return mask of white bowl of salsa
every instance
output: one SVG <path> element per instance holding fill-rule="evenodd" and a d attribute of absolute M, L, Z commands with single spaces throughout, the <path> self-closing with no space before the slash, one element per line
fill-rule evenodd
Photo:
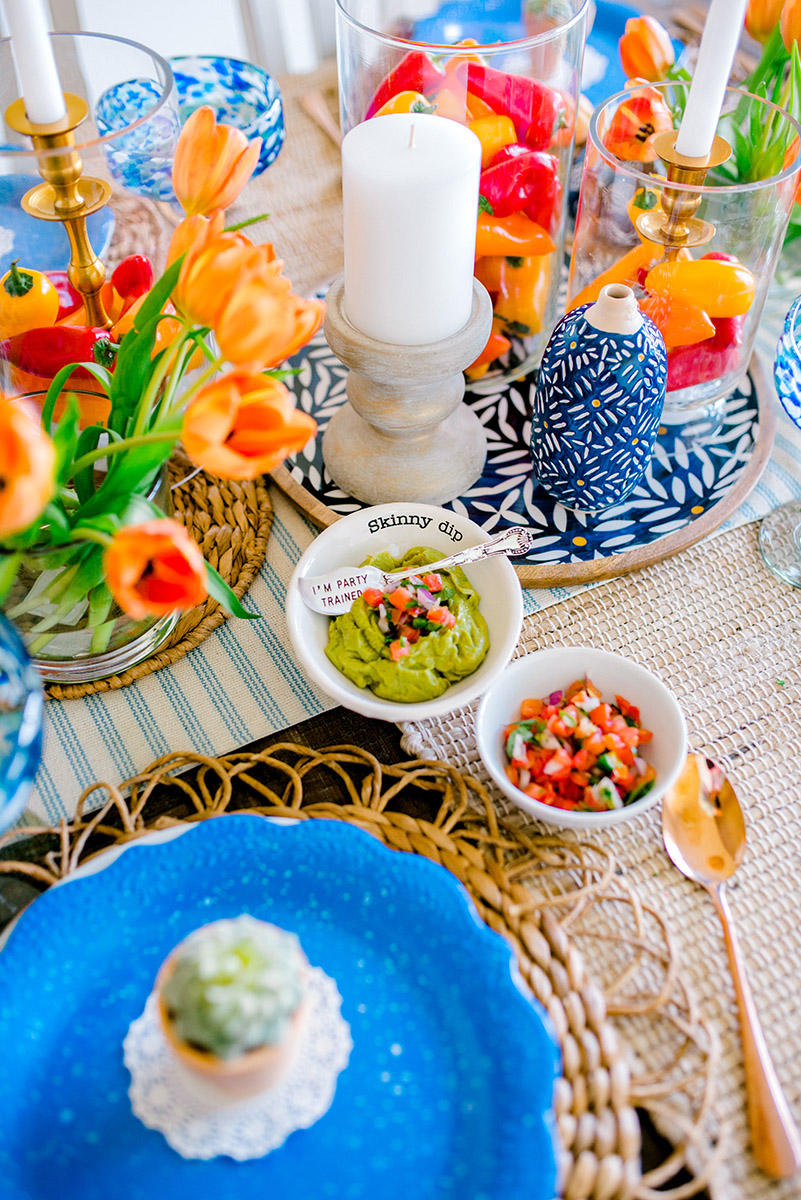
<path fill-rule="evenodd" d="M 535 651 L 510 663 L 483 696 L 475 717 L 476 742 L 484 765 L 498 788 L 526 813 L 549 824 L 578 829 L 599 829 L 631 819 L 653 806 L 676 781 L 687 756 L 687 735 L 683 713 L 675 697 L 660 679 L 644 667 L 617 654 L 588 647 L 556 647 Z M 611 789 L 615 806 L 599 812 L 583 808 L 583 800 L 577 800 L 575 808 L 559 808 L 527 793 L 543 790 L 533 781 L 546 779 L 542 765 L 521 778 L 528 792 L 513 782 L 506 768 L 512 766 L 510 755 L 522 754 L 519 742 L 515 750 L 514 725 L 520 721 L 523 701 L 549 700 L 586 677 L 601 694 L 601 702 L 617 710 L 616 697 L 625 698 L 624 710 L 632 727 L 639 726 L 654 735 L 644 744 L 633 749 L 632 776 L 637 772 L 650 784 L 640 797 L 621 801 L 616 789 Z M 570 730 L 564 738 L 557 732 L 553 738 L 540 730 L 540 717 L 533 716 L 535 736 L 539 732 L 538 746 L 554 755 L 556 741 L 582 748 L 585 743 Z M 611 779 L 613 769 L 623 771 L 618 758 L 609 759 L 606 747 L 584 757 L 592 762 L 590 782 L 599 772 Z M 632 798 L 643 791 L 632 777 L 629 786 Z M 581 710 L 570 715 L 581 722 Z M 556 699 L 555 708 L 570 702 Z M 635 719 L 629 711 L 639 710 Z"/>
<path fill-rule="evenodd" d="M 445 714 L 473 701 L 489 687 L 507 665 L 517 645 L 523 618 L 522 591 L 511 560 L 499 555 L 463 568 L 470 583 L 481 596 L 478 609 L 487 623 L 490 647 L 479 667 L 432 699 L 409 702 L 387 700 L 347 678 L 326 656 L 331 618 L 307 608 L 296 583 L 301 576 L 317 576 L 349 565 L 360 566 L 368 557 L 387 552 L 398 558 L 414 547 L 431 547 L 441 558 L 488 540 L 489 535 L 469 519 L 442 507 L 406 502 L 369 507 L 336 520 L 317 537 L 298 562 L 287 591 L 287 617 L 291 644 L 307 675 L 336 702 L 365 716 L 392 721 L 418 720 Z"/>

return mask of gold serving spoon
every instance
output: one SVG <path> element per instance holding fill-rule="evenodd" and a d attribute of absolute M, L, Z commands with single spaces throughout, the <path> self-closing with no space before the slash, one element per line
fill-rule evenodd
<path fill-rule="evenodd" d="M 801 1167 L 801 1135 L 794 1121 L 771 1060 L 747 978 L 744 959 L 732 922 L 726 892 L 726 881 L 742 862 L 746 843 L 745 823 L 739 801 L 721 767 L 701 754 L 690 754 L 679 778 L 663 800 L 662 821 L 664 842 L 668 855 L 680 872 L 706 889 L 714 901 L 723 929 L 739 1010 L 746 1077 L 749 1120 L 753 1152 L 760 1167 L 771 1176 L 785 1179 Z"/>

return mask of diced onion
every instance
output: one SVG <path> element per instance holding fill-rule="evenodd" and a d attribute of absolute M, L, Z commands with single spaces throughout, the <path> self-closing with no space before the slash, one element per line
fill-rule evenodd
<path fill-rule="evenodd" d="M 518 784 L 519 787 L 524 789 L 528 786 L 531 780 L 531 772 L 527 769 L 521 769 L 519 773 Z"/>

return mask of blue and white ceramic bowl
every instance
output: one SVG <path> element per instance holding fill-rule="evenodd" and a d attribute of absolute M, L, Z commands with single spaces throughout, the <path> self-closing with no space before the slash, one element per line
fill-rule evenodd
<path fill-rule="evenodd" d="M 22 641 L 13 625 L 0 614 L 0 832 L 8 829 L 21 814 L 40 760 L 42 744 L 43 696 L 40 677 L 31 663 Z"/>
<path fill-rule="evenodd" d="M 251 141 L 259 136 L 262 140 L 261 151 L 254 175 L 259 175 L 275 160 L 284 142 L 285 133 L 281 93 L 276 81 L 263 69 L 251 63 L 231 58 L 215 56 L 181 56 L 168 59 L 173 72 L 178 96 L 180 117 L 182 125 L 197 108 L 208 105 L 214 109 L 218 120 L 242 130 Z"/>

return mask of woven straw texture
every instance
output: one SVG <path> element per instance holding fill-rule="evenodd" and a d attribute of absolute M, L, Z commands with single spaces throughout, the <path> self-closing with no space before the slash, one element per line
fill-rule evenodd
<path fill-rule="evenodd" d="M 797 592 L 772 577 L 759 560 L 756 525 L 739 528 L 670 560 L 576 595 L 559 605 L 526 618 L 517 654 L 555 645 L 589 645 L 618 652 L 652 670 L 674 691 L 685 713 L 692 745 L 720 762 L 729 773 L 745 811 L 749 846 L 745 861 L 730 884 L 731 903 L 751 971 L 756 1001 L 776 1067 L 796 1120 L 801 1123 L 801 933 L 797 910 L 801 854 L 801 757 L 801 616 Z M 800 1181 L 771 1182 L 759 1172 L 748 1149 L 745 1088 L 734 994 L 718 920 L 707 894 L 677 873 L 662 850 L 659 811 L 652 811 L 606 832 L 601 840 L 642 903 L 660 914 L 690 990 L 689 1006 L 712 1020 L 721 1037 L 722 1055 L 716 1069 L 717 1113 L 725 1127 L 729 1149 L 718 1162 L 713 1189 L 716 1200 L 798 1200 Z M 444 759 L 486 781 L 498 809 L 519 829 L 546 830 L 524 816 L 490 785 L 475 746 L 472 709 L 463 709 L 443 719 L 404 725 L 404 748 L 414 756 Z M 639 1063 L 660 1064 L 666 1051 L 663 1023 L 638 1018 L 624 1021 L 636 1076 Z M 597 942 L 587 957 L 600 977 L 613 966 L 620 947 Z"/>
<path fill-rule="evenodd" d="M 185 754 L 167 754 L 120 788 L 99 783 L 83 792 L 75 819 L 55 829 L 46 826 L 22 831 L 30 835 L 45 835 L 49 849 L 38 862 L 0 861 L 0 872 L 24 874 L 49 885 L 68 875 L 79 863 L 110 844 L 132 840 L 147 830 L 237 810 L 287 817 L 341 819 L 363 828 L 393 849 L 421 854 L 447 867 L 467 887 L 484 921 L 510 941 L 528 986 L 550 1014 L 562 1049 L 563 1071 L 554 1095 L 559 1131 L 560 1194 L 568 1200 L 627 1200 L 652 1196 L 651 1188 L 671 1167 L 649 1179 L 640 1179 L 638 1118 L 631 1105 L 629 1065 L 608 1012 L 664 1012 L 666 1031 L 679 1022 L 678 1055 L 686 1026 L 693 1040 L 709 1041 L 682 999 L 670 951 L 657 920 L 618 880 L 614 855 L 591 842 L 526 836 L 501 818 L 482 784 L 443 763 L 411 762 L 386 767 L 361 747 L 340 746 L 320 751 L 282 742 L 258 754 L 238 753 L 215 759 Z M 620 922 L 617 910 L 625 911 L 629 943 L 617 939 L 617 961 L 600 988 L 585 971 L 581 940 L 604 946 L 608 928 Z M 662 1090 L 673 1090 L 672 1047 L 662 1068 L 635 1088 L 633 1099 L 659 1112 Z M 412 787 L 427 792 L 433 821 L 396 810 Z M 651 981 L 645 992 L 632 994 L 631 975 L 646 962 Z M 314 799 L 323 783 L 329 798 L 332 782 L 338 791 L 337 801 Z M 170 789 L 169 815 L 164 816 L 165 789 Z M 174 778 L 191 767 L 196 773 Z M 17 836 L 5 834 L 0 846 Z"/>
<path fill-rule="evenodd" d="M 265 557 L 273 513 L 272 505 L 263 479 L 243 483 L 221 480 L 194 470 L 193 464 L 179 451 L 168 464 L 174 515 L 187 529 L 209 562 L 241 598 L 258 574 Z M 67 685 L 48 684 L 46 691 L 50 699 L 73 699 L 120 688 L 175 662 L 200 643 L 226 619 L 226 612 L 210 598 L 203 604 L 184 613 L 170 636 L 154 655 L 124 672 L 91 683 Z"/>

